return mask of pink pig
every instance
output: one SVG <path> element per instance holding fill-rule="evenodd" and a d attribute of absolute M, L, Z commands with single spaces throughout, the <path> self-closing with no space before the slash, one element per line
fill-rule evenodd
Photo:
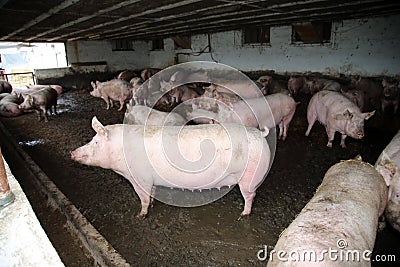
<path fill-rule="evenodd" d="M 341 141 L 340 145 L 344 148 L 346 147 L 345 140 L 347 136 L 358 139 L 362 139 L 364 136 L 364 120 L 367 120 L 374 115 L 375 111 L 367 113 L 361 113 L 359 107 L 346 97 L 340 93 L 332 91 L 324 90 L 315 94 L 310 101 L 307 110 L 308 128 L 305 135 L 308 136 L 312 127 L 316 120 L 320 121 L 325 126 L 328 137 L 328 141 L 327 146 L 332 148 L 332 144 L 336 130 L 341 133 Z"/>
<path fill-rule="evenodd" d="M 152 201 L 155 186 L 160 186 L 196 190 L 216 188 L 238 184 L 245 202 L 244 209 L 241 215 L 247 215 L 251 213 L 251 209 L 256 189 L 262 182 L 269 168 L 270 162 L 270 150 L 264 133 L 256 129 L 236 124 L 226 125 L 211 124 L 191 126 L 168 126 L 164 127 L 120 124 L 104 126 L 94 117 L 92 121 L 92 127 L 97 133 L 89 143 L 71 152 L 71 159 L 82 164 L 110 169 L 125 177 L 133 186 L 141 201 L 141 210 L 139 216 L 144 217 L 148 212 L 148 208 Z M 212 142 L 212 146 L 202 146 L 205 140 Z M 208 165 L 204 169 L 204 159 Z"/>

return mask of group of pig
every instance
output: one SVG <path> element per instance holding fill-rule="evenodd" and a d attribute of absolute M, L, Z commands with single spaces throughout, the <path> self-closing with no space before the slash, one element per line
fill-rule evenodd
<path fill-rule="evenodd" d="M 113 101 L 118 101 L 120 105 L 119 110 L 130 100 L 125 117 L 125 129 L 135 135 L 135 142 L 142 140 L 151 142 L 154 156 L 151 160 L 157 162 L 156 166 L 166 166 L 168 160 L 162 157 L 163 146 L 159 139 L 163 131 L 171 139 L 180 127 L 189 133 L 183 143 L 188 147 L 179 147 L 183 151 L 195 149 L 199 137 L 196 135 L 206 136 L 217 143 L 224 142 L 227 137 L 216 133 L 222 131 L 218 124 L 230 125 L 240 124 L 252 129 L 258 128 L 259 134 L 254 133 L 254 138 L 248 141 L 248 145 L 252 147 L 254 155 L 264 155 L 265 159 L 261 165 L 245 172 L 249 174 L 241 179 L 229 172 L 215 184 L 207 182 L 207 188 L 219 187 L 238 183 L 245 201 L 245 208 L 241 215 L 250 214 L 256 187 L 262 182 L 270 161 L 269 146 L 262 140 L 272 128 L 279 126 L 279 139 L 285 140 L 290 123 L 294 115 L 297 104 L 292 96 L 296 96 L 298 92 L 306 93 L 304 88 L 310 86 L 310 92 L 314 93 L 308 106 L 307 116 L 309 124 L 306 135 L 310 134 L 311 129 L 316 120 L 325 125 L 328 136 L 328 147 L 332 146 L 335 131 L 342 133 L 341 147 L 345 147 L 345 140 L 347 136 L 360 139 L 364 136 L 364 121 L 373 115 L 375 111 L 363 113 L 354 101 L 341 93 L 342 86 L 334 81 L 325 80 L 325 86 L 315 89 L 322 79 L 304 79 L 303 85 L 300 78 L 291 77 L 286 85 L 268 76 L 260 76 L 257 81 L 234 79 L 224 81 L 220 83 L 207 83 L 209 77 L 206 71 L 190 71 L 180 70 L 161 75 L 155 75 L 159 70 L 146 69 L 141 72 L 140 77 L 133 72 L 125 71 L 119 74 L 117 78 L 106 82 L 92 82 L 93 89 L 91 95 L 103 98 L 107 105 L 107 109 L 113 106 Z M 122 146 L 130 144 L 121 142 L 118 137 L 123 130 L 123 124 L 104 126 L 94 117 L 92 125 L 97 134 L 90 143 L 71 152 L 72 159 L 84 164 L 110 168 L 121 174 L 131 182 L 141 201 L 142 207 L 140 215 L 145 216 L 152 199 L 153 186 L 158 185 L 176 187 L 186 174 L 181 170 L 162 170 L 150 172 L 151 167 L 143 169 L 139 166 L 152 166 L 145 157 L 139 156 L 147 153 L 134 146 L 129 151 L 138 162 L 129 163 L 130 171 L 122 156 L 111 163 L 106 156 L 123 150 Z M 207 178 L 208 173 L 200 172 L 193 183 L 187 181 L 182 187 L 190 190 L 203 189 L 197 182 Z M 165 104 L 175 106 L 181 103 L 188 107 L 182 113 L 175 110 L 164 112 L 153 108 Z M 139 129 L 150 129 L 153 134 L 148 136 Z M 185 125 L 189 120 L 201 125 L 194 126 Z M 224 163 L 217 160 L 215 164 L 223 169 Z M 169 184 L 160 176 L 160 172 L 168 177 Z M 137 170 L 133 174 L 130 170 Z"/>
<path fill-rule="evenodd" d="M 13 88 L 11 84 L 4 80 L 0 80 L 0 116 L 7 117 L 13 117 L 21 115 L 28 112 L 36 111 L 40 121 L 43 115 L 46 122 L 48 122 L 47 113 L 52 111 L 56 114 L 57 99 L 58 95 L 62 93 L 62 87 L 58 85 L 29 85 L 25 88 Z"/>
<path fill-rule="evenodd" d="M 363 78 L 361 76 L 357 78 L 352 77 L 349 82 L 340 83 L 331 79 L 317 78 L 312 79 L 305 77 L 291 77 L 288 81 L 288 90 L 295 95 L 299 92 L 312 95 L 322 90 L 328 90 L 340 92 L 342 93 L 356 104 L 360 109 L 363 112 L 375 110 L 384 113 L 390 107 L 393 109 L 393 114 L 397 114 L 400 94 L 399 95 L 400 84 L 397 80 L 383 78 L 381 82 L 379 82 L 373 79 Z"/>
<path fill-rule="evenodd" d="M 121 111 L 125 103 L 131 100 L 133 106 L 140 105 L 152 107 L 161 110 L 165 110 L 164 106 L 173 107 L 180 103 L 184 103 L 191 106 L 192 110 L 181 114 L 174 114 L 157 112 L 157 124 L 161 117 L 170 117 L 166 125 L 183 123 L 184 119 L 200 124 L 209 123 L 240 123 L 247 126 L 256 127 L 261 130 L 279 125 L 279 139 L 285 140 L 291 120 L 296 109 L 297 104 L 294 99 L 300 93 L 313 95 L 309 103 L 307 112 L 308 126 L 306 137 L 310 134 L 313 125 L 317 120 L 325 126 L 328 139 L 327 147 L 332 147 L 335 131 L 342 134 L 340 145 L 345 148 L 345 139 L 349 136 L 353 138 L 360 139 L 364 137 L 364 121 L 370 118 L 377 111 L 385 112 L 390 105 L 393 109 L 393 113 L 397 113 L 399 97 L 399 83 L 393 80 L 383 79 L 381 83 L 372 79 L 362 78 L 352 79 L 350 83 L 344 84 L 330 79 L 301 77 L 291 77 L 288 81 L 276 79 L 268 75 L 260 76 L 254 83 L 236 80 L 227 80 L 223 82 L 223 86 L 219 84 L 207 83 L 208 75 L 206 71 L 189 72 L 181 70 L 161 75 L 155 75 L 160 69 L 144 69 L 139 76 L 133 71 L 121 72 L 116 79 L 104 82 L 92 82 L 93 90 L 90 94 L 104 99 L 108 108 L 113 105 L 113 101 L 119 101 Z M 132 123 L 145 120 L 144 116 L 151 113 L 143 107 L 129 107 L 128 123 Z M 266 100 L 273 114 L 265 112 L 264 104 Z M 156 124 L 150 119 L 146 119 L 146 124 Z M 152 118 L 156 118 L 154 110 Z M 184 81 L 198 81 L 186 83 Z M 171 118 L 176 116 L 176 121 Z M 256 86 L 256 90 L 251 86 Z"/>

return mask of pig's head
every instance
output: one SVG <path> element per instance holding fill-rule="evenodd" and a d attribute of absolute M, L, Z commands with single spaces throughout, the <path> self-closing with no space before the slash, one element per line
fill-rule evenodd
<path fill-rule="evenodd" d="M 26 110 L 32 108 L 34 100 L 32 96 L 28 94 L 24 95 L 23 96 L 24 100 L 23 103 L 22 103 L 17 107 L 20 109 L 24 109 Z"/>
<path fill-rule="evenodd" d="M 272 83 L 273 79 L 271 76 L 265 75 L 267 76 L 262 76 L 257 79 L 257 83 L 258 82 L 264 86 L 264 87 L 269 88 L 269 87 Z"/>
<path fill-rule="evenodd" d="M 395 97 L 399 94 L 400 93 L 398 93 L 400 89 L 399 88 L 400 84 L 398 85 L 397 83 L 389 82 L 385 79 L 383 79 L 382 83 L 383 89 L 383 93 L 384 97 L 389 97 L 387 98 Z"/>
<path fill-rule="evenodd" d="M 78 162 L 82 164 L 93 166 L 98 166 L 104 168 L 110 168 L 110 163 L 111 149 L 112 145 L 109 139 L 109 133 L 108 129 L 99 122 L 96 117 L 93 117 L 92 122 L 92 127 L 97 133 L 89 143 L 76 149 L 71 152 L 71 159 Z"/>
<path fill-rule="evenodd" d="M 365 113 L 361 113 L 347 109 L 343 114 L 339 114 L 335 116 L 335 118 L 340 124 L 344 123 L 344 128 L 345 134 L 353 138 L 358 139 L 362 139 L 364 136 L 364 120 L 368 120 L 369 118 L 375 114 L 375 111 Z"/>

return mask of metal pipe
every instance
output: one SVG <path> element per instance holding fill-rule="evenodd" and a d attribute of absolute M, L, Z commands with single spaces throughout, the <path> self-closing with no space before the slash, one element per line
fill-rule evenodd
<path fill-rule="evenodd" d="M 8 183 L 5 167 L 2 155 L 1 148 L 0 149 L 0 207 L 3 207 L 8 205 L 14 201 L 15 197 L 13 193 L 11 192 L 10 187 Z"/>

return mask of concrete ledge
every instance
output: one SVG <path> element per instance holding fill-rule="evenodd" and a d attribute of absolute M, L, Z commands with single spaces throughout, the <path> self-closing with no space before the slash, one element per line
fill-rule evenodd
<path fill-rule="evenodd" d="M 56 251 L 39 222 L 28 200 L 18 182 L 12 174 L 6 161 L 4 160 L 7 178 L 12 192 L 15 196 L 14 202 L 0 209 L 0 252 L 1 266 L 50 266 L 59 267 L 64 266 Z"/>
<path fill-rule="evenodd" d="M 127 262 L 90 223 L 79 211 L 73 204 L 56 186 L 21 147 L 16 142 L 1 122 L 0 123 L 0 130 L 6 138 L 7 142 L 3 142 L 3 147 L 8 146 L 19 157 L 25 162 L 30 171 L 36 179 L 35 182 L 43 193 L 48 196 L 49 204 L 53 207 L 60 210 L 65 216 L 67 220 L 67 224 L 70 229 L 72 234 L 78 237 L 83 246 L 85 247 L 99 266 L 131 266 Z"/>

